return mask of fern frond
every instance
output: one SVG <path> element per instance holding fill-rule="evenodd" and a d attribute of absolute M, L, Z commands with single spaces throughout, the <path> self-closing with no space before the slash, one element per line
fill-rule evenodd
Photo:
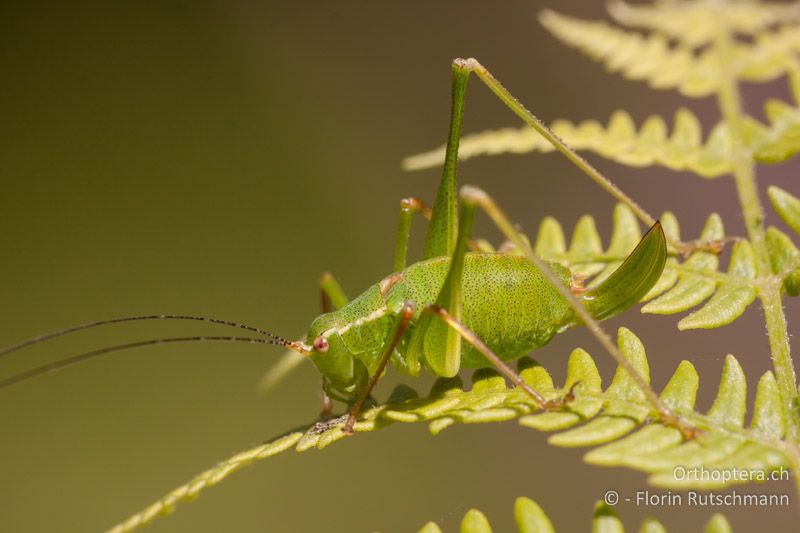
<path fill-rule="evenodd" d="M 540 21 L 553 35 L 566 44 L 578 49 L 591 58 L 604 64 L 608 70 L 621 73 L 627 79 L 645 81 L 654 89 L 675 89 L 687 97 L 703 97 L 718 92 L 722 78 L 718 75 L 720 58 L 713 46 L 696 53 L 693 46 L 680 42 L 675 46 L 671 46 L 668 38 L 656 33 L 644 36 L 638 33 L 617 28 L 600 21 L 584 20 L 559 14 L 547 9 L 540 14 Z M 770 81 L 786 73 L 792 67 L 786 56 L 800 50 L 800 36 L 797 26 L 786 26 L 776 32 L 758 35 L 752 43 L 735 43 L 732 47 L 732 58 L 729 65 L 738 79 L 755 82 Z M 708 20 L 715 21 L 716 17 Z"/>
<path fill-rule="evenodd" d="M 533 500 L 523 497 L 518 497 L 514 505 L 514 517 L 518 533 L 556 533 L 552 523 L 540 506 Z M 601 502 L 596 502 L 591 522 L 591 531 L 609 533 L 624 533 L 624 528 L 622 522 L 610 506 Z M 459 528 L 460 533 L 492 533 L 489 521 L 483 513 L 475 509 L 470 509 L 463 518 Z M 704 528 L 704 533 L 731 533 L 732 529 L 723 515 L 714 513 Z M 666 533 L 666 528 L 655 518 L 647 517 L 642 523 L 638 531 L 642 533 Z M 443 533 L 436 523 L 429 522 L 417 533 Z"/>
<path fill-rule="evenodd" d="M 800 21 L 800 3 L 784 4 L 743 1 L 727 4 L 721 13 L 718 2 L 705 0 L 696 1 L 662 2 L 651 5 L 632 5 L 620 0 L 615 0 L 608 4 L 608 11 L 614 20 L 625 26 L 658 32 L 671 39 L 678 40 L 691 47 L 698 47 L 709 43 L 717 37 L 719 30 L 719 18 L 724 16 L 726 26 L 740 34 L 754 36 L 774 25 Z"/>
<path fill-rule="evenodd" d="M 650 115 L 638 128 L 630 115 L 624 110 L 616 110 L 605 125 L 595 120 L 586 120 L 576 124 L 564 119 L 555 120 L 549 127 L 572 148 L 579 151 L 590 151 L 612 161 L 631 167 L 661 166 L 677 171 L 689 171 L 704 178 L 714 178 L 731 173 L 733 148 L 727 125 L 724 121 L 716 124 L 704 140 L 699 119 L 693 112 L 681 107 L 675 114 L 671 133 L 664 119 L 657 115 Z M 770 99 L 765 104 L 764 110 L 769 123 L 765 125 L 750 117 L 744 117 L 742 127 L 747 136 L 747 144 L 757 162 L 768 164 L 780 163 L 787 160 L 800 151 L 800 108 L 776 99 Z M 546 153 L 554 151 L 554 147 L 535 130 L 527 126 L 517 128 L 509 127 L 466 135 L 460 140 L 459 159 L 463 161 L 474 157 L 535 152 Z M 433 150 L 409 156 L 402 161 L 403 169 L 411 171 L 440 166 L 444 162 L 445 145 Z"/>
<path fill-rule="evenodd" d="M 662 424 L 639 388 L 622 368 L 618 369 L 609 387 L 604 390 L 596 365 L 590 355 L 582 349 L 575 349 L 569 357 L 564 387 L 556 388 L 548 372 L 528 358 L 519 361 L 518 368 L 524 380 L 547 398 L 560 398 L 574 386 L 575 398 L 562 411 L 539 412 L 529 396 L 520 390 L 507 388 L 504 379 L 487 368 L 474 372 L 471 390 L 465 390 L 459 377 L 438 379 L 428 396 L 420 399 L 414 390 L 406 386 L 396 388 L 387 403 L 372 408 L 362 414 L 355 426 L 356 432 L 372 431 L 396 423 L 428 422 L 431 433 L 436 434 L 457 424 L 499 422 L 517 418 L 522 426 L 544 431 L 567 430 L 550 436 L 549 443 L 569 447 L 601 446 L 586 454 L 587 462 L 609 466 L 623 466 L 649 473 L 649 482 L 661 486 L 675 488 L 716 488 L 747 481 L 743 479 L 704 478 L 700 476 L 679 479 L 672 475 L 675 467 L 712 469 L 736 468 L 753 472 L 751 478 L 799 463 L 787 461 L 787 453 L 796 459 L 799 452 L 784 440 L 787 426 L 786 408 L 781 402 L 773 374 L 767 371 L 759 380 L 752 421 L 745 427 L 746 380 L 738 361 L 730 354 L 725 361 L 716 400 L 708 413 L 701 414 L 693 410 L 699 378 L 691 362 L 682 361 L 662 392 L 661 401 L 702 433 L 697 439 L 685 442 L 679 430 Z M 204 489 L 218 483 L 235 470 L 292 448 L 298 451 L 324 448 L 344 438 L 340 422 L 317 425 L 290 433 L 274 441 L 236 455 L 201 474 L 110 531 L 117 533 L 129 531 L 171 511 L 178 502 L 195 498 Z M 643 344 L 630 330 L 619 328 L 618 343 L 621 352 L 649 382 L 649 368 Z"/>
<path fill-rule="evenodd" d="M 668 38 L 655 34 L 644 36 L 638 33 L 619 29 L 600 21 L 584 20 L 563 15 L 547 9 L 540 16 L 540 22 L 555 36 L 565 44 L 578 49 L 592 59 L 604 63 L 608 71 L 619 72 L 628 79 L 646 81 L 654 89 L 676 89 L 686 96 L 700 97 L 712 94 L 717 88 L 719 82 L 716 78 L 713 57 L 706 52 L 696 57 L 690 47 L 682 46 L 671 48 Z"/>
<path fill-rule="evenodd" d="M 587 120 L 577 124 L 564 120 L 557 120 L 549 127 L 573 149 L 592 151 L 607 159 L 632 167 L 642 167 L 660 165 L 677 171 L 688 170 L 704 177 L 716 177 L 730 172 L 732 147 L 727 127 L 722 122 L 712 130 L 707 139 L 703 141 L 700 120 L 689 109 L 681 108 L 675 113 L 671 134 L 664 119 L 655 115 L 648 117 L 638 129 L 630 115 L 622 109 L 614 112 L 605 126 L 594 120 Z M 496 155 L 505 153 L 552 152 L 554 147 L 534 130 L 526 126 L 521 128 L 507 128 L 492 130 L 464 136 L 459 144 L 459 158 L 463 160 L 485 155 Z M 407 171 L 439 166 L 444 161 L 445 147 L 441 146 L 434 150 L 409 157 L 403 160 L 403 166 Z M 747 125 L 763 130 L 763 126 L 749 120 Z"/>

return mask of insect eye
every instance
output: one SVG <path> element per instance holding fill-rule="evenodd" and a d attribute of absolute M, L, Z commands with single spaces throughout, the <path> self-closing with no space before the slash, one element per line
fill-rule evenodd
<path fill-rule="evenodd" d="M 313 342 L 313 347 L 315 351 L 323 353 L 327 352 L 329 345 L 328 341 L 322 336 L 316 338 Z"/>

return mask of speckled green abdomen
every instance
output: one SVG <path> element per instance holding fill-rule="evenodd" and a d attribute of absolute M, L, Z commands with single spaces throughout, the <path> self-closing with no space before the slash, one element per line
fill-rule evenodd
<path fill-rule="evenodd" d="M 574 313 L 566 302 L 535 267 L 523 257 L 504 254 L 468 253 L 466 257 L 462 281 L 462 321 L 474 332 L 503 360 L 513 360 L 546 343 L 560 330 L 574 322 Z M 418 313 L 427 305 L 434 303 L 444 282 L 451 261 L 447 258 L 438 258 L 413 264 L 403 271 L 403 277 L 387 291 L 386 300 L 390 308 L 405 300 L 411 300 L 416 304 Z M 462 339 L 462 367 L 479 367 L 488 366 L 484 358 Z M 565 285 L 569 283 L 570 273 L 560 265 L 551 266 Z"/>

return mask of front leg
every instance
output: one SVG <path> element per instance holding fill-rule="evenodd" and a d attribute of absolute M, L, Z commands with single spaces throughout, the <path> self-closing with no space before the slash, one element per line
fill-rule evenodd
<path fill-rule="evenodd" d="M 272 388 L 302 363 L 307 357 L 291 350 L 284 353 L 279 360 L 264 373 L 259 381 L 258 388 L 260 392 L 266 392 Z M 334 309 L 339 309 L 348 303 L 348 299 L 341 286 L 331 273 L 326 272 L 319 279 L 321 311 L 327 313 Z M 321 414 L 323 418 L 330 415 L 330 400 L 324 390 L 324 381 L 323 383 L 323 396 Z"/>
<path fill-rule="evenodd" d="M 371 392 L 384 373 L 385 368 L 393 353 L 409 326 L 415 310 L 413 302 L 408 301 L 403 304 L 394 326 L 390 331 L 385 343 L 383 351 L 377 367 L 366 386 L 360 393 L 350 410 L 343 428 L 343 432 L 347 434 L 353 434 L 353 428 L 356 421 L 357 417 L 366 401 L 370 396 Z"/>

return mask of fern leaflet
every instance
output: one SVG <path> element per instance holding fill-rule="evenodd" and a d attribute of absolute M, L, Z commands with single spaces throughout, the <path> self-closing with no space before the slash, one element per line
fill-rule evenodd
<path fill-rule="evenodd" d="M 574 124 L 566 120 L 556 120 L 550 128 L 574 149 L 591 151 L 603 157 L 628 166 L 637 167 L 660 165 L 677 171 L 688 170 L 705 177 L 716 177 L 730 172 L 731 140 L 726 127 L 722 124 L 714 128 L 707 140 L 703 142 L 700 122 L 696 115 L 687 109 L 681 108 L 675 113 L 671 134 L 663 118 L 654 115 L 646 119 L 638 130 L 631 116 L 625 111 L 616 111 L 605 126 L 593 119 Z M 521 128 L 505 128 L 463 136 L 459 146 L 459 159 L 464 160 L 483 155 L 497 155 L 505 153 L 552 152 L 554 147 L 534 130 L 526 126 Z M 405 170 L 416 170 L 440 165 L 444 159 L 445 147 L 441 146 L 435 150 L 408 157 L 402 162 Z"/>

